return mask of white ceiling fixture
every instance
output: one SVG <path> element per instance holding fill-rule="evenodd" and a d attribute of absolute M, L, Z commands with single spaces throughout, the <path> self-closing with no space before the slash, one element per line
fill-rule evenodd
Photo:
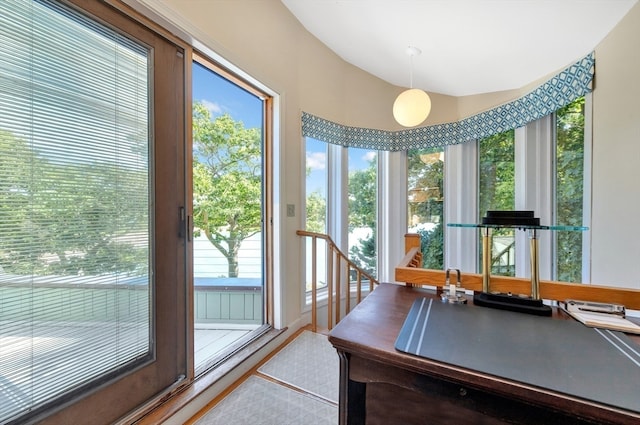
<path fill-rule="evenodd" d="M 422 123 L 428 116 L 431 110 L 431 100 L 428 94 L 424 91 L 413 87 L 413 59 L 421 53 L 421 50 L 413 46 L 408 46 L 405 53 L 410 57 L 410 88 L 402 92 L 396 99 L 392 108 L 393 115 L 396 121 L 401 125 L 405 127 L 414 127 Z"/>
<path fill-rule="evenodd" d="M 406 86 L 406 45 L 419 46 L 424 54 L 414 59 L 413 86 L 427 91 L 455 96 L 460 96 L 517 89 L 563 68 L 591 52 L 638 0 L 331 0 L 281 0 L 306 29 L 344 60 L 396 86 Z"/>

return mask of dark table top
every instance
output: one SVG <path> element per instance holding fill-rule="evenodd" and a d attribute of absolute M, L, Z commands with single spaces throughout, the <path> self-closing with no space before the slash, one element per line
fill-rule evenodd
<path fill-rule="evenodd" d="M 396 342 L 396 349 L 408 353 L 516 381 L 605 404 L 640 412 L 640 346 L 623 333 L 588 327 L 575 320 L 555 320 L 545 317 L 488 308 L 475 308 L 462 304 L 446 304 L 436 299 L 419 297 L 414 302 Z"/>
<path fill-rule="evenodd" d="M 563 312 L 555 309 L 552 318 L 526 315 L 474 306 L 471 301 L 468 305 L 443 305 L 433 291 L 390 284 L 381 284 L 331 331 L 329 340 L 338 349 L 366 359 L 456 382 L 557 409 L 578 413 L 582 416 L 622 423 L 640 423 L 640 360 L 632 353 L 640 348 L 640 338 L 617 333 L 613 336 L 604 335 L 575 321 Z M 407 319 L 415 301 L 432 300 L 433 314 L 426 322 L 416 323 L 415 317 Z M 625 355 L 606 339 L 619 338 L 633 349 Z M 582 388 L 581 381 L 585 376 L 590 376 L 585 381 L 586 389 Z M 544 376 L 542 370 L 555 377 Z M 413 341 L 408 340 L 413 329 Z M 496 328 L 496 323 L 503 324 L 502 328 Z"/>

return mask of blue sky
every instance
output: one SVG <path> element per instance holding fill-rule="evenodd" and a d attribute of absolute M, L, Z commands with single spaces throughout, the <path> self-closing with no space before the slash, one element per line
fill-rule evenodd
<path fill-rule="evenodd" d="M 326 187 L 327 172 L 326 168 L 327 162 L 327 144 L 323 142 L 310 138 L 306 140 L 306 167 L 310 169 L 310 173 L 307 177 L 307 191 L 311 192 L 319 189 L 322 194 L 326 196 L 325 185 Z M 364 169 L 369 167 L 369 162 L 377 157 L 377 152 L 373 150 L 360 149 L 356 148 L 349 148 L 348 155 L 348 162 L 349 172 L 356 170 Z"/>
<path fill-rule="evenodd" d="M 245 128 L 258 128 L 262 126 L 262 101 L 257 97 L 225 79 L 201 65 L 194 63 L 193 70 L 193 102 L 202 102 L 212 112 L 212 118 L 227 112 L 234 120 L 243 122 Z"/>
<path fill-rule="evenodd" d="M 194 63 L 193 70 L 193 101 L 203 103 L 211 112 L 213 118 L 227 112 L 234 120 L 243 122 L 245 128 L 262 128 L 262 101 L 257 97 L 225 79 L 200 64 Z M 324 194 L 324 186 L 326 186 L 326 143 L 309 139 L 307 143 L 307 151 L 306 156 L 307 166 L 311 168 L 311 173 L 308 179 L 307 190 L 311 191 L 320 188 Z M 376 151 L 357 149 L 349 149 L 349 171 L 368 167 L 370 159 L 376 155 Z"/>

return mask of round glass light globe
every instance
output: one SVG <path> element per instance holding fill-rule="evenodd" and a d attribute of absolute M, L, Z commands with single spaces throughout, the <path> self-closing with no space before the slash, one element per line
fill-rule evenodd
<path fill-rule="evenodd" d="M 430 112 L 431 108 L 431 100 L 428 94 L 422 90 L 418 89 L 408 89 L 400 94 L 396 99 L 393 105 L 393 115 L 396 121 L 401 125 L 405 127 L 413 127 L 419 125 L 426 119 Z"/>

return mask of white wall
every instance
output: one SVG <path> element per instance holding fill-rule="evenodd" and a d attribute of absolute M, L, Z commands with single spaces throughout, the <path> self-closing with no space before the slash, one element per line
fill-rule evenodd
<path fill-rule="evenodd" d="M 193 239 L 193 271 L 194 277 L 228 277 L 228 262 L 226 257 L 216 248 L 211 243 L 204 234 Z M 245 240 L 241 243 L 238 255 L 238 278 L 261 278 L 263 274 L 262 269 L 262 233 L 257 234 Z"/>
<path fill-rule="evenodd" d="M 636 4 L 623 20 L 596 49 L 596 67 L 595 88 L 593 94 L 593 118 L 592 239 L 592 282 L 640 289 L 640 228 L 637 224 L 640 218 L 640 110 L 638 106 L 640 92 L 640 4 Z"/>
<path fill-rule="evenodd" d="M 126 0 L 129 4 L 147 6 L 215 52 L 278 94 L 280 103 L 281 155 L 278 159 L 284 166 L 281 171 L 278 202 L 274 207 L 282 211 L 281 250 L 275 257 L 282 264 L 280 302 L 284 309 L 283 323 L 290 323 L 301 317 L 302 243 L 295 231 L 303 227 L 301 217 L 284 217 L 284 205 L 293 203 L 300 212 L 304 197 L 304 145 L 301 138 L 300 113 L 305 111 L 345 125 L 394 130 L 399 128 L 390 115 L 390 106 L 402 88 L 392 86 L 346 63 L 309 34 L 278 0 L 208 0 Z M 640 288 L 638 275 L 640 228 L 633 225 L 640 207 L 640 191 L 636 180 L 640 175 L 636 168 L 640 162 L 640 109 L 635 105 L 640 97 L 640 48 L 640 5 L 636 5 L 624 19 L 596 49 L 596 86 L 593 97 L 593 219 L 587 225 L 592 228 L 592 283 Z M 462 98 L 432 94 L 433 110 L 426 124 L 453 121 L 507 101 L 520 94 L 522 90 Z"/>

